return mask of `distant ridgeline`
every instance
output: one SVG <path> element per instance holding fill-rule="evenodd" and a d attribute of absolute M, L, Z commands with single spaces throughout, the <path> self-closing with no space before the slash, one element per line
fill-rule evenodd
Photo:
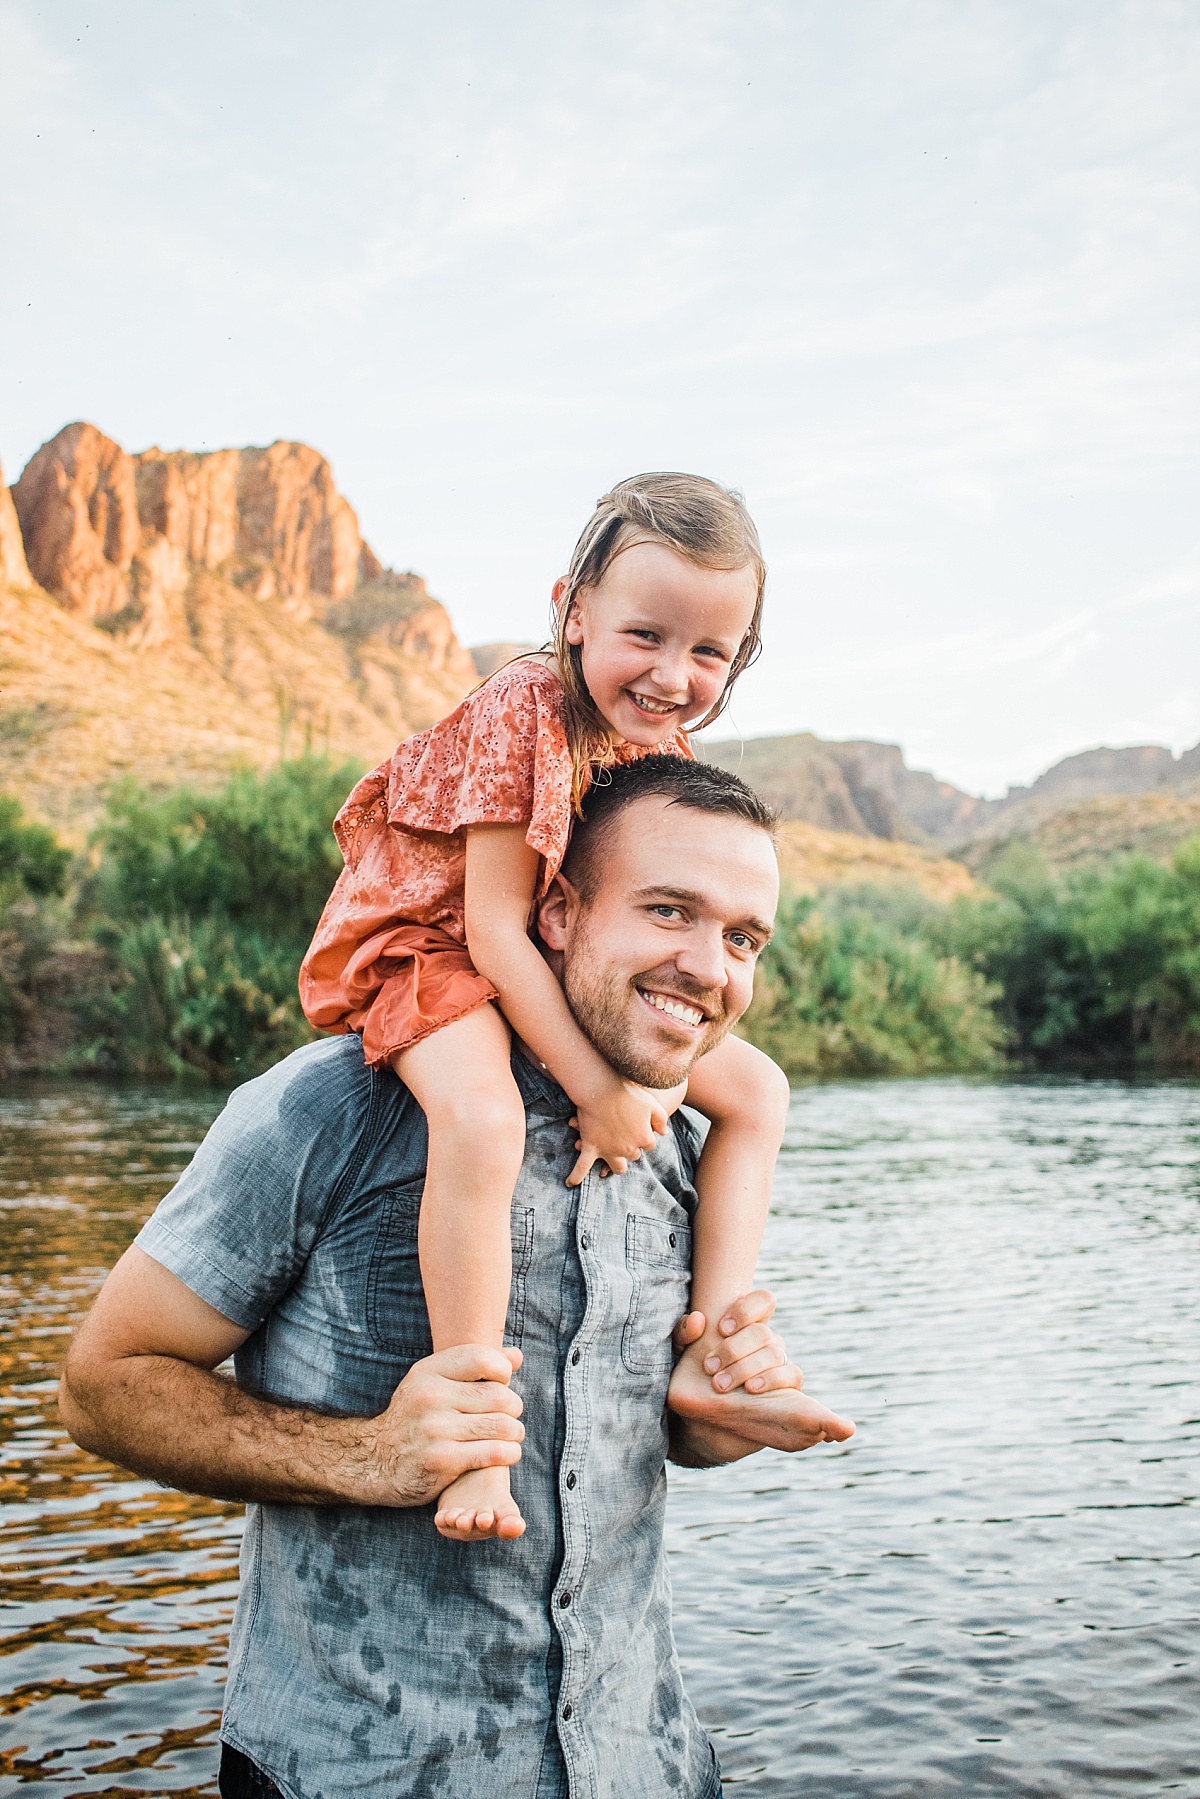
<path fill-rule="evenodd" d="M 419 577 L 381 568 L 319 452 L 297 442 L 197 454 L 150 449 L 132 456 L 90 424 L 76 422 L 36 452 L 10 493 L 0 479 L 0 635 L 5 651 L 0 688 L 0 786 L 61 827 L 90 824 L 115 780 L 126 774 L 162 786 L 190 780 L 209 787 L 238 762 L 261 766 L 307 750 L 370 765 L 403 737 L 443 716 L 477 681 L 475 663 Z"/>
<path fill-rule="evenodd" d="M 1011 787 L 1003 799 L 986 801 L 906 766 L 900 747 L 866 741 L 830 742 L 805 734 L 706 744 L 701 751 L 706 759 L 740 774 L 781 811 L 782 816 L 827 831 L 939 849 L 983 874 L 1012 841 L 1030 843 L 1052 864 L 1067 865 L 1108 858 L 1137 849 L 1161 858 L 1200 828 L 1200 744 L 1178 758 L 1163 747 L 1100 748 L 1063 759 L 1027 787 Z"/>

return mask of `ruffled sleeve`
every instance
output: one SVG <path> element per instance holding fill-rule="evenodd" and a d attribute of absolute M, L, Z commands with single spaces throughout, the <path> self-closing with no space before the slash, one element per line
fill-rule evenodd
<path fill-rule="evenodd" d="M 378 834 L 387 821 L 387 787 L 391 764 L 385 761 L 357 783 L 334 820 L 333 831 L 347 867 L 353 870 L 357 868 L 366 847 Z"/>
<path fill-rule="evenodd" d="M 474 824 L 526 824 L 526 841 L 544 860 L 551 879 L 565 852 L 571 824 L 571 763 L 565 728 L 561 686 L 551 672 L 537 663 L 519 663 L 498 672 L 441 724 L 399 746 L 391 761 L 387 785 L 387 818 L 393 826 L 451 836 Z"/>

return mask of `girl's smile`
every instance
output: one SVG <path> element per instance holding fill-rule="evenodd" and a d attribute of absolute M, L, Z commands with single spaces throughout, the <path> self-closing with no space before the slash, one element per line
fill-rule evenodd
<path fill-rule="evenodd" d="M 644 539 L 630 543 L 615 556 L 598 585 L 579 593 L 564 627 L 567 641 L 580 647 L 583 676 L 594 703 L 617 740 L 652 748 L 706 715 L 724 691 L 734 659 L 750 625 L 757 598 L 757 574 L 751 566 L 726 571 L 697 566 L 661 542 Z M 558 584 L 554 598 L 559 604 L 564 583 Z"/>

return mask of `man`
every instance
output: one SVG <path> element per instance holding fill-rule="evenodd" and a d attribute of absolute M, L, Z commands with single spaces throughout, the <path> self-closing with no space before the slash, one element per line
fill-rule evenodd
<path fill-rule="evenodd" d="M 63 1418 L 80 1444 L 176 1486 L 250 1502 L 223 1724 L 222 1793 L 303 1799 L 444 1794 L 453 1799 L 709 1799 L 721 1789 L 714 1754 L 680 1686 L 662 1538 L 666 1455 L 695 1466 L 732 1460 L 766 1443 L 797 1449 L 853 1430 L 807 1397 L 769 1325 L 770 1296 L 751 1294 L 730 1309 L 715 1356 L 734 1390 L 720 1395 L 694 1360 L 666 1403 L 675 1328 L 686 1306 L 696 1133 L 686 1116 L 624 1176 L 564 1186 L 575 1156 L 570 1100 L 517 1046 L 513 1065 L 527 1105 L 528 1147 L 513 1203 L 513 1282 L 505 1353 L 466 1347 L 431 1356 L 415 1242 L 426 1143 L 421 1111 L 390 1072 L 366 1069 L 356 1037 L 313 1044 L 236 1093 L 183 1177 L 112 1274 L 74 1345 L 63 1381 Z M 740 1017 L 751 997 L 754 958 L 769 938 L 779 885 L 769 814 L 736 777 L 676 758 L 646 758 L 595 789 L 560 878 L 538 911 L 537 933 L 579 1023 L 619 1072 L 669 1086 Z M 453 1542 L 436 1534 L 427 1503 L 463 1468 L 508 1463 L 528 1529 L 518 1541 Z M 686 1030 L 661 1007 L 675 998 L 704 1013 L 704 1028 Z M 697 1341 L 706 1322 L 692 1315 L 675 1341 Z M 235 1353 L 236 1387 L 211 1372 Z"/>

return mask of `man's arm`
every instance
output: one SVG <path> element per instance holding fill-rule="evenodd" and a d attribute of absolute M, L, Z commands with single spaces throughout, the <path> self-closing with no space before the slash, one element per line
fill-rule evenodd
<path fill-rule="evenodd" d="M 135 1244 L 114 1268 L 72 1345 L 60 1386 L 60 1410 L 65 1427 L 81 1447 L 167 1485 L 224 1499 L 295 1504 L 345 1503 L 403 1507 L 425 1504 L 467 1469 L 514 1464 L 520 1457 L 522 1400 L 507 1386 L 520 1353 L 465 1345 L 416 1363 L 398 1387 L 387 1409 L 374 1419 L 339 1418 L 254 1398 L 214 1371 L 248 1336 Z"/>

